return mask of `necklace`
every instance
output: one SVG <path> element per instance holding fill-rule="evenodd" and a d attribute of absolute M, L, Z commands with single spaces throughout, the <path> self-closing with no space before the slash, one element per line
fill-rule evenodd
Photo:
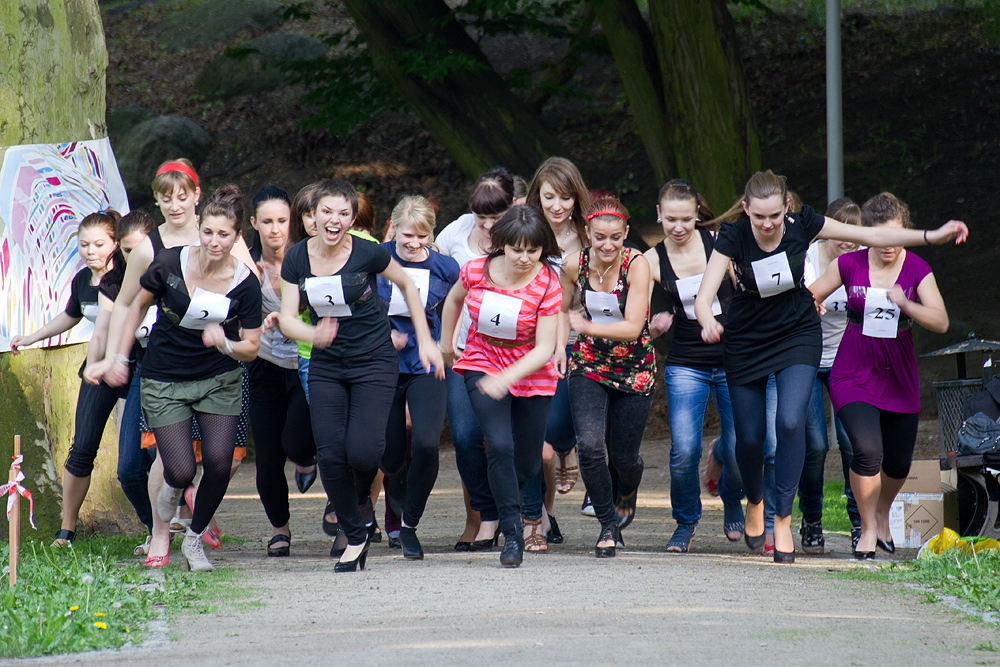
<path fill-rule="evenodd" d="M 617 265 L 621 259 L 622 255 L 620 251 L 619 257 L 606 268 L 604 272 L 602 272 L 595 266 L 593 267 L 595 271 L 599 276 L 601 285 L 603 285 L 605 277 L 609 271 Z"/>

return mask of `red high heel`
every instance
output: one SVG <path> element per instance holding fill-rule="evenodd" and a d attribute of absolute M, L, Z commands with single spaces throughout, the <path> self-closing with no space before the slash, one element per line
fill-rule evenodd
<path fill-rule="evenodd" d="M 202 541 L 207 545 L 216 550 L 221 549 L 221 530 L 217 527 L 210 527 L 202 534 Z"/>
<path fill-rule="evenodd" d="M 143 563 L 151 569 L 159 569 L 167 567 L 169 564 L 169 550 L 170 546 L 168 542 L 168 550 L 166 554 L 162 556 L 147 556 Z"/>

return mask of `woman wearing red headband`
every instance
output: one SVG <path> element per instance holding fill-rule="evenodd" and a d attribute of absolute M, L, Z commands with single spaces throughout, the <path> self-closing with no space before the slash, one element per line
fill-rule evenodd
<path fill-rule="evenodd" d="M 628 233 L 628 212 L 616 197 L 606 196 L 594 200 L 587 222 L 588 247 L 565 258 L 562 274 L 562 313 L 569 323 L 560 329 L 564 337 L 570 329 L 580 332 L 569 359 L 569 394 L 583 480 L 602 528 L 594 553 L 599 558 L 614 557 L 621 530 L 634 518 L 637 492 L 644 468 L 639 449 L 652 401 L 655 372 L 655 359 L 647 324 L 650 266 L 641 252 L 623 246 Z M 616 506 L 605 451 L 617 473 L 620 495 Z M 571 308 L 578 285 L 585 316 Z"/>

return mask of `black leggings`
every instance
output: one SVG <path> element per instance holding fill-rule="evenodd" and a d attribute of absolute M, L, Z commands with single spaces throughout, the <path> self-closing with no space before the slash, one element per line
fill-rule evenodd
<path fill-rule="evenodd" d="M 899 480 L 907 477 L 911 464 L 919 422 L 919 413 L 901 413 L 886 411 L 864 402 L 851 402 L 841 408 L 837 413 L 851 442 L 854 453 L 850 469 L 860 476 L 870 477 L 878 475 L 882 471 L 887 477 Z"/>
<path fill-rule="evenodd" d="M 805 456 L 805 428 L 808 403 L 811 397 L 817 371 L 817 367 L 800 364 L 790 366 L 775 373 L 777 388 L 775 474 L 776 491 L 775 516 L 788 517 L 792 512 L 794 498 L 802 472 Z M 766 426 L 766 389 L 768 377 L 764 376 L 744 384 L 729 384 L 736 437 L 736 456 L 748 502 L 755 504 L 762 502 L 764 497 L 763 473 Z"/>
<path fill-rule="evenodd" d="M 487 477 L 498 509 L 500 530 L 509 539 L 522 537 L 521 504 L 521 489 L 526 481 L 534 477 L 539 472 L 551 396 L 516 397 L 508 394 L 501 400 L 496 400 L 480 392 L 475 383 L 486 375 L 476 371 L 464 371 L 464 380 L 473 408 L 487 444 Z"/>
<path fill-rule="evenodd" d="M 436 378 L 432 373 L 400 374 L 386 429 L 386 445 L 381 465 L 387 477 L 386 494 L 394 512 L 410 527 L 417 527 L 437 478 L 439 469 L 439 446 L 447 405 L 447 382 Z M 412 428 L 411 435 L 411 461 L 407 462 L 406 413 L 408 404 Z"/>
<path fill-rule="evenodd" d="M 250 387 L 250 420 L 254 437 L 256 472 L 256 486 L 267 517 L 273 527 L 284 527 L 290 519 L 287 480 L 283 469 L 287 458 L 300 467 L 315 464 L 316 451 L 305 394 L 296 369 L 287 369 L 259 357 L 249 365 Z"/>
<path fill-rule="evenodd" d="M 636 491 L 642 478 L 644 466 L 639 450 L 653 397 L 619 391 L 579 375 L 568 378 L 569 396 L 580 459 L 580 472 L 598 518 L 603 528 L 617 523 L 612 475 L 605 454 L 616 470 L 620 493 L 626 497 Z"/>
<path fill-rule="evenodd" d="M 195 411 L 195 415 L 198 421 L 201 433 L 203 476 L 199 485 L 190 529 L 198 534 L 204 531 L 221 503 L 229 484 L 239 416 L 210 414 Z M 192 418 L 163 427 L 154 427 L 153 432 L 156 439 L 158 455 L 162 458 L 165 482 L 173 488 L 184 489 L 191 485 L 196 473 L 196 463 L 192 443 Z"/>
<path fill-rule="evenodd" d="M 369 493 L 385 449 L 386 424 L 396 387 L 398 374 L 398 357 L 388 339 L 385 345 L 368 354 L 332 359 L 330 355 L 313 356 L 309 369 L 310 414 L 317 451 L 318 468 L 326 492 L 350 545 L 362 545 L 367 537 L 367 530 L 359 506 L 369 506 Z"/>
<path fill-rule="evenodd" d="M 76 408 L 73 440 L 65 464 L 65 469 L 74 476 L 82 478 L 90 476 L 94 467 L 94 463 L 102 438 L 105 427 L 118 399 L 127 397 L 128 384 L 120 388 L 113 388 L 102 382 L 98 386 L 81 381 Z"/>

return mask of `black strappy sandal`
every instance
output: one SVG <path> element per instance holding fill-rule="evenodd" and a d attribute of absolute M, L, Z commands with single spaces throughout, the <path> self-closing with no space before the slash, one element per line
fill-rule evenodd
<path fill-rule="evenodd" d="M 277 534 L 272 537 L 268 543 L 266 552 L 268 557 L 288 557 L 290 554 L 290 544 L 291 540 L 290 535 Z M 284 543 L 284 546 L 275 547 L 274 544 Z"/>

